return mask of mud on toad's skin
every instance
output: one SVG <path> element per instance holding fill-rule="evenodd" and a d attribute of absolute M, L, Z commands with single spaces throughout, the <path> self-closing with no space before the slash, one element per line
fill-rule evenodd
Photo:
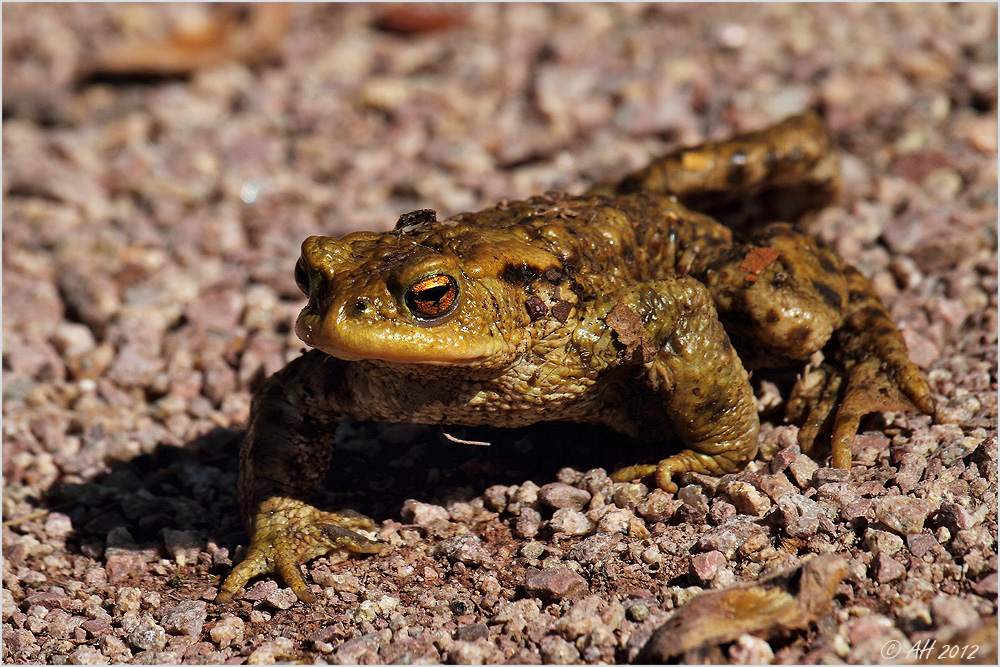
<path fill-rule="evenodd" d="M 868 280 L 834 253 L 786 223 L 769 224 L 739 243 L 730 229 L 694 209 L 701 204 L 797 187 L 824 204 L 839 192 L 839 162 L 819 117 L 810 113 L 788 119 L 770 129 L 672 152 L 619 182 L 598 186 L 580 196 L 549 194 L 439 221 L 431 210 L 404 215 L 392 233 L 358 232 L 339 238 L 314 236 L 304 241 L 295 279 L 309 299 L 296 324 L 297 334 L 313 349 L 267 380 L 254 397 L 248 431 L 240 449 L 240 509 L 252 539 L 246 555 L 222 585 L 216 601 L 227 602 L 253 576 L 276 572 L 305 603 L 316 599 L 300 572 L 300 564 L 333 550 L 376 554 L 383 546 L 357 532 L 374 528 L 373 521 L 357 514 L 320 512 L 305 500 L 328 470 L 336 425 L 345 418 L 445 424 L 521 426 L 544 420 L 604 423 L 625 434 L 667 433 L 682 441 L 682 450 L 653 464 L 631 466 L 612 475 L 617 482 L 651 475 L 663 490 L 676 490 L 670 476 L 686 471 L 721 474 L 739 470 L 756 455 L 759 421 L 748 370 L 802 364 L 822 349 L 825 361 L 801 377 L 788 401 L 789 417 L 801 425 L 799 443 L 807 454 L 818 436 L 830 433 L 834 467 L 851 467 L 851 444 L 863 414 L 886 409 L 934 410 L 928 386 L 907 355 L 903 340 Z"/>

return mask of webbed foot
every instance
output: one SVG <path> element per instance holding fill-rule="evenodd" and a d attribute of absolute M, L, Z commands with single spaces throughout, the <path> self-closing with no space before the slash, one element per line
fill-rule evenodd
<path fill-rule="evenodd" d="M 301 501 L 288 498 L 275 497 L 261 503 L 253 520 L 252 539 L 244 558 L 232 571 L 222 585 L 216 598 L 217 603 L 226 603 L 253 577 L 268 573 L 277 573 L 303 603 L 313 603 L 317 598 L 304 580 L 299 565 L 336 549 L 357 553 L 380 553 L 385 546 L 354 531 L 372 529 L 376 526 L 371 519 L 352 512 L 334 513 L 323 512 Z"/>
<path fill-rule="evenodd" d="M 832 467 L 851 468 L 852 445 L 862 417 L 876 411 L 919 411 L 933 416 L 935 407 L 928 384 L 917 367 L 909 358 L 902 337 L 868 284 L 857 280 L 858 274 L 849 276 L 851 283 L 849 314 L 841 328 L 836 331 L 824 350 L 827 359 L 816 368 L 809 369 L 796 385 L 788 402 L 785 416 L 789 421 L 800 424 L 799 443 L 803 453 L 810 454 L 817 437 L 831 433 Z"/>

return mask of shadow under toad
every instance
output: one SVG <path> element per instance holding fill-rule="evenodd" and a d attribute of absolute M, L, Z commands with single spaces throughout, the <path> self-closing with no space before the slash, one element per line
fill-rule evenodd
<path fill-rule="evenodd" d="M 45 498 L 46 507 L 68 515 L 75 530 L 67 538 L 67 548 L 104 563 L 110 584 L 173 588 L 178 598 L 195 596 L 229 572 L 238 545 L 247 545 L 248 538 L 239 515 L 237 495 L 238 453 L 242 430 L 219 428 L 182 446 L 159 444 L 152 452 L 113 464 L 112 469 L 84 483 L 56 483 Z M 446 506 L 473 499 L 491 486 L 521 484 L 530 479 L 540 486 L 558 480 L 560 468 L 568 467 L 581 472 L 600 467 L 608 471 L 643 460 L 654 460 L 661 452 L 602 426 L 548 422 L 517 429 L 352 422 L 343 423 L 328 476 L 309 498 L 319 508 L 329 510 L 355 509 L 379 522 L 388 519 L 401 520 L 401 507 L 407 499 Z M 196 578 L 198 558 L 206 561 L 211 580 Z M 162 558 L 175 562 L 166 577 L 157 565 Z M 453 438 L 484 443 L 489 446 L 456 442 Z"/>
<path fill-rule="evenodd" d="M 249 542 L 238 509 L 237 484 L 241 430 L 219 428 L 182 446 L 160 444 L 151 452 L 114 464 L 111 470 L 83 484 L 54 484 L 46 499 L 47 507 L 68 515 L 74 527 L 66 546 L 104 564 L 110 584 L 176 588 L 177 597 L 196 597 L 230 571 L 239 546 Z M 676 442 L 635 441 L 604 426 L 550 422 L 516 429 L 402 424 L 346 421 L 339 426 L 336 449 L 326 479 L 309 498 L 320 509 L 335 511 L 352 509 L 381 522 L 388 519 L 402 521 L 402 504 L 410 499 L 451 508 L 454 503 L 472 500 L 494 485 L 510 486 L 531 480 L 539 486 L 559 480 L 574 482 L 575 476 L 598 467 L 610 472 L 624 466 L 655 461 L 676 451 Z M 160 559 L 171 561 L 166 577 Z M 779 384 L 790 384 L 791 375 Z"/>

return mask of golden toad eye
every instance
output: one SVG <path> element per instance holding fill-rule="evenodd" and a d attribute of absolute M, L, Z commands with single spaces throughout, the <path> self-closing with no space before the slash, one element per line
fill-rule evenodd
<path fill-rule="evenodd" d="M 421 279 L 412 285 L 405 294 L 406 305 L 414 316 L 420 319 L 434 319 L 442 317 L 450 313 L 458 303 L 458 285 L 456 280 L 448 275 L 441 274 Z"/>
<path fill-rule="evenodd" d="M 304 295 L 308 296 L 310 285 L 310 278 L 305 266 L 304 260 L 300 258 L 295 265 L 294 274 L 294 278 L 297 286 L 302 291 Z"/>

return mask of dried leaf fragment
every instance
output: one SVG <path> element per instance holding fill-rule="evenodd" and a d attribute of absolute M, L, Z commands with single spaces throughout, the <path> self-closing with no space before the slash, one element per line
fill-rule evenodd
<path fill-rule="evenodd" d="M 237 15 L 238 5 L 225 5 L 208 14 L 204 21 L 174 26 L 169 38 L 161 42 L 127 44 L 106 49 L 97 54 L 89 68 L 92 73 L 117 76 L 145 75 L 164 76 L 179 76 L 234 61 L 255 64 L 265 60 L 275 52 L 286 34 L 289 22 L 289 7 L 281 3 L 252 3 L 247 6 L 245 21 Z"/>
<path fill-rule="evenodd" d="M 746 256 L 738 268 L 747 274 L 746 278 L 748 282 L 755 282 L 763 271 L 778 258 L 780 252 L 776 249 L 768 247 L 751 246 Z"/>
<path fill-rule="evenodd" d="M 605 323 L 616 334 L 617 340 L 625 349 L 618 355 L 623 363 L 648 363 L 656 357 L 656 348 L 649 340 L 641 335 L 643 322 L 636 313 L 624 303 L 618 302 L 605 317 Z"/>
<path fill-rule="evenodd" d="M 848 574 L 847 562 L 839 556 L 828 554 L 812 558 L 799 567 L 773 575 L 760 581 L 702 594 L 686 603 L 662 626 L 656 630 L 635 661 L 642 663 L 664 663 L 672 657 L 694 650 L 705 651 L 715 646 L 733 641 L 741 635 L 748 633 L 766 638 L 804 628 L 829 612 L 837 584 Z"/>

